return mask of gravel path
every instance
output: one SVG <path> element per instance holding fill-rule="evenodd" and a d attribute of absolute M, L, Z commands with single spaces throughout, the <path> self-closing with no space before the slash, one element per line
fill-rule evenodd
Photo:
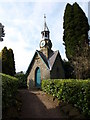
<path fill-rule="evenodd" d="M 49 95 L 48 95 L 43 92 L 39 90 L 19 90 L 19 93 L 21 97 L 22 103 L 22 108 L 20 114 L 20 118 L 62 118 L 60 119 L 65 118 L 67 118 L 67 116 L 63 113 L 60 111 L 60 108 L 58 104 L 58 100 L 55 99 L 53 102 L 53 97 Z"/>

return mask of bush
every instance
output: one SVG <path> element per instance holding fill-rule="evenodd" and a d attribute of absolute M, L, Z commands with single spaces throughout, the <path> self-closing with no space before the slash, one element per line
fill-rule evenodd
<path fill-rule="evenodd" d="M 22 73 L 18 74 L 16 74 L 15 77 L 18 78 L 18 88 L 27 88 L 27 80 L 26 82 L 27 78 L 26 75 Z"/>
<path fill-rule="evenodd" d="M 2 78 L 2 109 L 4 110 L 9 107 L 15 104 L 16 101 L 15 100 L 18 87 L 18 79 L 14 77 L 4 74 L 0 73 L 0 77 Z"/>
<path fill-rule="evenodd" d="M 60 100 L 64 101 L 65 102 L 71 103 L 72 104 L 80 110 L 84 115 L 89 116 L 90 116 L 90 82 L 89 78 L 88 80 L 77 80 L 71 79 L 73 80 L 68 79 L 66 80 L 43 80 L 42 83 L 42 90 L 49 94 L 51 94 L 55 97 L 56 97 Z"/>

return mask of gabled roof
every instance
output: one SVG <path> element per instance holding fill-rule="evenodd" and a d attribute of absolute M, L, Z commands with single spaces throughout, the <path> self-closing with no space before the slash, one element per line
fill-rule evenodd
<path fill-rule="evenodd" d="M 56 58 L 59 53 L 59 51 L 57 51 L 53 52 L 54 53 L 50 56 L 52 57 L 49 57 L 48 62 L 49 62 L 50 70 L 52 70 L 52 68 L 55 62 Z"/>
<path fill-rule="evenodd" d="M 46 57 L 41 51 L 36 50 L 35 55 L 34 53 L 33 59 L 32 59 L 30 64 L 26 72 L 27 76 L 28 75 L 32 67 L 33 62 L 35 58 L 36 54 L 38 54 L 40 58 L 46 66 L 48 69 L 52 70 L 52 68 L 58 55 L 60 55 L 59 51 L 54 51 L 50 54 L 48 60 Z M 61 57 L 60 58 L 61 60 Z"/>
<path fill-rule="evenodd" d="M 41 52 L 37 50 L 36 50 L 34 55 L 32 59 L 30 64 L 29 65 L 28 70 L 27 68 L 26 74 L 28 75 L 32 67 L 33 62 L 36 56 L 37 53 L 41 59 L 49 70 L 49 67 L 47 59 L 45 55 Z"/>

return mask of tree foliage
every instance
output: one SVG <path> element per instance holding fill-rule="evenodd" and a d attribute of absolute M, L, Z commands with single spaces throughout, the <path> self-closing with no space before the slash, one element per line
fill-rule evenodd
<path fill-rule="evenodd" d="M 65 73 L 65 78 L 67 79 L 69 79 L 72 78 L 70 79 L 75 78 L 75 75 L 73 66 L 71 66 L 70 62 L 65 60 L 63 60 L 63 64 Z"/>
<path fill-rule="evenodd" d="M 64 23 L 63 21 L 64 34 L 63 39 L 66 51 L 66 55 L 68 59 L 72 64 L 74 67 L 74 68 L 76 75 L 77 78 L 83 78 L 83 77 L 82 73 L 88 69 L 89 67 L 89 61 L 90 57 L 89 52 L 90 54 L 88 35 L 89 27 L 88 20 L 84 12 L 76 2 L 73 5 L 67 4 L 66 7 L 64 14 Z"/>
<path fill-rule="evenodd" d="M 11 49 L 8 50 L 7 47 L 4 47 L 2 50 L 2 73 L 8 74 L 12 76 L 14 76 L 15 72 L 15 64 L 13 50 Z"/>
<path fill-rule="evenodd" d="M 5 36 L 4 30 L 4 26 L 0 23 L 0 41 L 3 41 L 3 37 Z"/>
<path fill-rule="evenodd" d="M 23 73 L 23 71 L 20 72 L 15 75 L 16 78 L 18 78 L 18 87 L 19 89 L 23 88 L 27 88 L 27 78 L 26 74 Z"/>

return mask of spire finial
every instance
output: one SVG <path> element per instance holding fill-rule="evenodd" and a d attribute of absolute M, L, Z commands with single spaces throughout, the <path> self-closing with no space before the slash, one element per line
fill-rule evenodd
<path fill-rule="evenodd" d="M 44 19 L 46 22 L 46 14 L 44 14 Z"/>

